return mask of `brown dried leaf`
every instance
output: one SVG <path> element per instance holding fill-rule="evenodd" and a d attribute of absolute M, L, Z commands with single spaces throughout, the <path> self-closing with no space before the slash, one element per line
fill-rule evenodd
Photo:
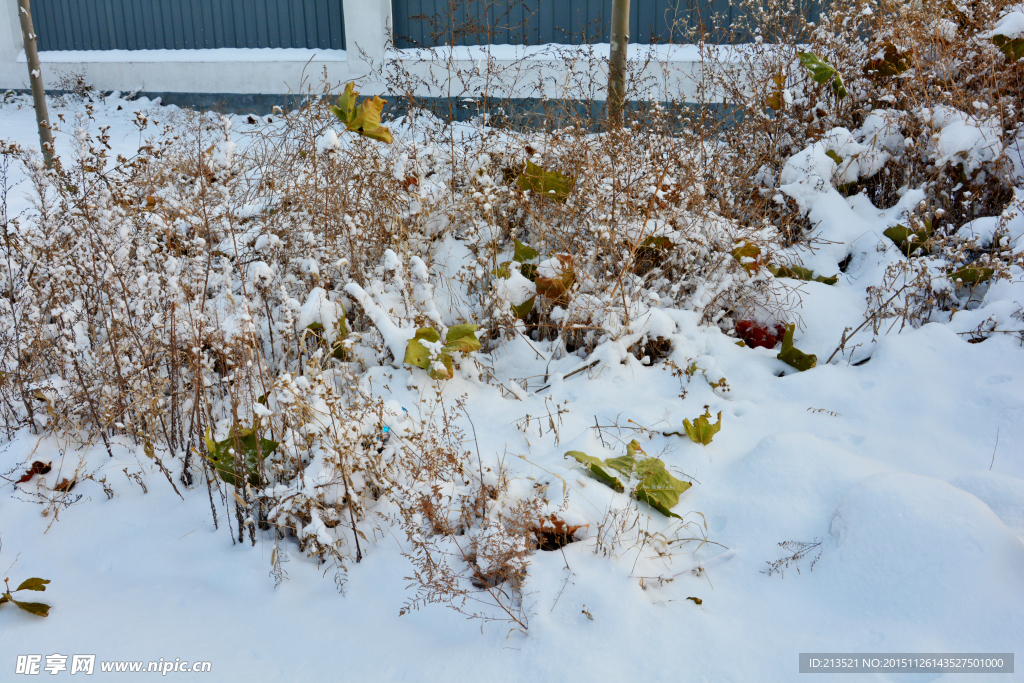
<path fill-rule="evenodd" d="M 40 461 L 35 461 L 22 477 L 19 479 L 18 483 L 25 483 L 31 480 L 32 477 L 37 474 L 47 474 L 51 469 L 51 464 L 45 464 Z"/>
<path fill-rule="evenodd" d="M 538 523 L 529 529 L 538 540 L 538 546 L 539 550 L 552 551 L 557 550 L 574 541 L 575 532 L 590 525 L 569 525 L 554 514 L 545 518 L 541 518 Z"/>

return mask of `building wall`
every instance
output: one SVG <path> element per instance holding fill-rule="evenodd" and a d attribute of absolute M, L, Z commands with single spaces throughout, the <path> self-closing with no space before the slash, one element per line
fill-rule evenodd
<path fill-rule="evenodd" d="M 609 42 L 611 0 L 393 0 L 395 44 L 399 47 L 431 47 L 440 44 L 472 45 L 483 44 L 576 44 Z M 731 22 L 733 9 L 729 0 L 633 0 L 630 5 L 630 42 L 643 44 L 686 42 L 689 32 L 716 12 L 726 25 Z"/>
<path fill-rule="evenodd" d="M 344 17 L 341 3 L 331 0 L 143 0 L 33 0 L 32 11 L 41 51 L 72 50 L 100 50 L 248 48 L 300 48 L 345 49 Z"/>
<path fill-rule="evenodd" d="M 268 94 L 281 94 L 298 87 L 304 74 L 318 78 L 326 67 L 329 79 L 339 81 L 364 77 L 369 69 L 361 55 L 378 60 L 383 57 L 386 31 L 391 19 L 389 0 L 358 0 L 344 4 L 339 0 L 33 0 L 33 20 L 40 42 L 44 81 L 51 87 L 66 73 L 83 73 L 97 89 L 127 91 Z M 15 0 L 0 0 L 0 88 L 26 89 L 29 85 Z M 175 17 L 198 10 L 200 17 L 213 5 L 232 5 L 230 27 L 223 11 L 218 22 L 214 13 L 207 16 L 206 27 L 198 30 L 194 20 L 189 31 Z M 208 51 L 219 47 L 279 49 L 229 55 L 225 64 L 224 54 Z M 294 13 L 286 28 L 282 21 L 271 22 L 269 12 L 284 7 Z M 134 22 L 134 31 L 127 31 L 128 20 Z M 102 7 L 105 21 L 98 19 Z"/>
<path fill-rule="evenodd" d="M 192 93 L 197 102 L 215 101 L 217 95 L 230 95 L 240 101 L 250 95 L 264 103 L 271 96 L 301 91 L 303 80 L 316 82 L 324 73 L 331 84 L 359 80 L 363 94 L 384 93 L 386 85 L 373 79 L 371 67 L 382 63 L 392 20 L 392 0 L 266 0 L 32 0 L 41 17 L 36 22 L 43 46 L 80 47 L 76 50 L 48 50 L 41 53 L 44 83 L 54 89 L 67 74 L 81 74 L 98 90 L 162 94 L 168 101 L 185 102 Z M 269 28 L 262 39 L 257 27 L 254 50 L 247 29 L 229 34 L 223 24 L 197 36 L 194 23 L 190 40 L 165 28 L 158 37 L 155 23 L 134 42 L 136 49 L 116 49 L 133 43 L 108 20 L 104 34 L 98 18 L 65 19 L 65 23 L 78 24 L 62 37 L 47 36 L 48 11 L 77 5 L 79 13 L 92 2 L 94 9 L 119 3 L 136 8 L 148 3 L 155 8 L 190 2 L 201 9 L 212 3 L 244 3 L 244 7 L 280 8 L 282 3 L 303 3 L 303 9 L 326 1 L 342 11 L 339 17 L 329 13 L 330 35 L 324 40 L 318 23 L 315 47 L 308 47 L 313 35 L 305 20 L 305 46 L 293 20 L 290 34 L 279 26 L 278 48 L 271 45 Z M 0 88 L 26 90 L 29 84 L 15 0 L 0 0 Z M 662 57 L 646 97 L 665 100 L 695 93 L 694 75 L 697 68 L 692 49 L 680 57 Z M 451 82 L 444 71 L 451 66 L 467 74 L 479 65 L 479 57 L 472 55 L 453 63 L 429 55 L 400 53 L 401 67 L 426 81 Z M 593 83 L 602 80 L 600 63 L 568 66 L 555 57 L 503 57 L 493 62 L 498 68 L 528 66 L 544 69 L 551 82 L 569 82 L 568 71 L 584 69 Z M 535 80 L 517 79 L 504 96 L 523 98 L 565 97 L 557 92 L 538 92 Z M 399 25 L 413 10 L 408 3 L 432 0 L 394 0 L 395 9 L 403 12 Z M 435 92 L 432 85 L 417 88 L 416 96 L 457 96 L 449 92 Z M 551 35 L 565 17 L 557 13 L 550 16 Z M 194 45 L 194 49 L 162 49 L 167 45 Z M 96 45 L 110 45 L 113 49 L 81 50 Z M 554 0 L 551 7 L 563 2 L 577 3 L 589 0 Z M 602 3 L 590 0 L 595 13 Z M 233 42 L 235 49 L 215 49 Z M 335 48 L 342 40 L 345 50 Z M 268 49 L 258 49 L 264 40 Z M 646 35 L 636 28 L 639 37 Z"/>

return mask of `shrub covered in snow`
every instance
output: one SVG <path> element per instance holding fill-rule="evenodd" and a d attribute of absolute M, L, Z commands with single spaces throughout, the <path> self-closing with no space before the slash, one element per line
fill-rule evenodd
<path fill-rule="evenodd" d="M 795 17 L 786 3 L 752 3 L 738 27 L 755 40 L 708 71 L 707 80 L 736 107 L 738 121 L 724 136 L 734 153 L 729 181 L 737 210 L 756 213 L 763 205 L 766 221 L 784 228 L 789 254 L 819 272 L 862 268 L 866 229 L 879 239 L 878 251 L 901 251 L 903 257 L 872 259 L 882 266 L 868 294 L 871 330 L 950 319 L 954 312 L 977 308 L 994 281 L 1015 279 L 1014 268 L 1020 268 L 1024 170 L 1022 159 L 1024 64 L 1020 59 L 1022 7 L 1001 0 L 933 5 L 883 1 L 830 3 L 814 23 Z M 993 325 L 1010 332 L 1018 327 L 1006 310 Z"/>

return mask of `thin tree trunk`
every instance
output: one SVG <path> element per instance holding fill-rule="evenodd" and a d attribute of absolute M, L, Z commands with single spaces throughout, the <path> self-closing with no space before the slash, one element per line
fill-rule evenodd
<path fill-rule="evenodd" d="M 610 62 L 607 107 L 608 122 L 612 125 L 617 125 L 621 122 L 625 93 L 625 87 L 629 21 L 629 0 L 613 0 L 610 42 Z"/>
<path fill-rule="evenodd" d="M 18 0 L 18 9 L 24 45 L 28 66 L 40 141 L 45 164 L 48 169 L 52 167 L 53 146 L 52 137 L 38 52 L 36 36 L 33 27 L 30 9 L 30 0 Z"/>

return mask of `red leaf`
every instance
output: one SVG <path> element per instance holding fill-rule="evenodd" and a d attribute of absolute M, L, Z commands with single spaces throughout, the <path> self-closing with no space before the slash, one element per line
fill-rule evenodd
<path fill-rule="evenodd" d="M 748 320 L 736 322 L 736 333 L 749 347 L 774 348 L 785 332 L 785 326 L 779 324 L 775 325 L 774 329 L 769 329 L 767 326 Z"/>

